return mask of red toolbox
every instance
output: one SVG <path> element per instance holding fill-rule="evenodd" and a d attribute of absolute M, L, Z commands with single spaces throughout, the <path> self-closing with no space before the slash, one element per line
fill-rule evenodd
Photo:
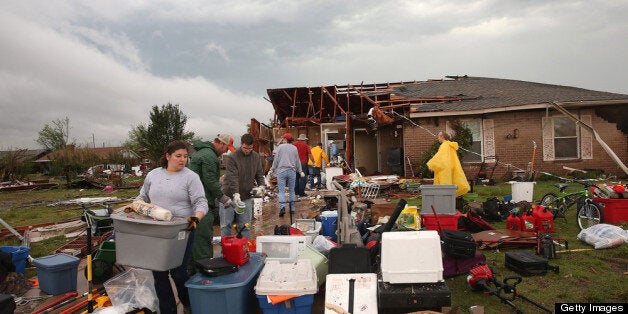
<path fill-rule="evenodd" d="M 604 215 L 603 220 L 604 223 L 619 223 L 623 222 L 628 221 L 628 199 L 612 198 L 594 198 L 595 202 L 599 205 Z"/>

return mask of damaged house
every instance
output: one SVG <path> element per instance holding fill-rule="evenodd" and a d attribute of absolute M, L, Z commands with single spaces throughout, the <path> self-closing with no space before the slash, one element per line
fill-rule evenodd
<path fill-rule="evenodd" d="M 296 137 L 301 133 L 307 134 L 309 145 L 321 142 L 326 152 L 334 142 L 348 163 L 365 175 L 380 174 L 396 174 L 412 178 L 418 171 L 417 167 L 422 154 L 433 144 L 439 131 L 451 133 L 456 122 L 472 131 L 473 143 L 469 151 L 465 152 L 462 161 L 467 177 L 473 179 L 482 169 L 491 168 L 495 178 L 509 178 L 529 169 L 560 174 L 566 173 L 564 169 L 598 169 L 609 175 L 627 177 L 628 145 L 628 95 L 603 92 L 571 87 L 514 80 L 463 76 L 454 76 L 439 80 L 333 86 L 281 88 L 266 90 L 274 110 L 274 129 L 253 119 L 251 123 L 251 131 L 259 140 L 258 152 L 269 155 L 276 141 L 286 130 Z"/>

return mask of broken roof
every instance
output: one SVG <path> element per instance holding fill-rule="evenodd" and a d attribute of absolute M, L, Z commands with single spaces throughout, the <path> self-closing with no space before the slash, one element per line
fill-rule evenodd
<path fill-rule="evenodd" d="M 348 114 L 366 116 L 366 112 L 375 106 L 388 112 L 392 111 L 412 117 L 483 113 L 490 112 L 543 108 L 553 101 L 571 103 L 575 105 L 599 105 L 628 104 L 628 95 L 596 91 L 573 87 L 505 79 L 461 76 L 452 76 L 442 80 L 438 80 L 350 85 L 337 86 L 303 87 L 268 89 L 269 99 L 275 109 L 276 121 L 283 126 L 314 124 L 337 121 L 339 117 Z"/>

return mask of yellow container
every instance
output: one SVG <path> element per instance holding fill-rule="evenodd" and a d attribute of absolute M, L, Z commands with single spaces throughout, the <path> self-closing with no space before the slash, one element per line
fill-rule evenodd
<path fill-rule="evenodd" d="M 396 222 L 397 226 L 409 229 L 420 230 L 421 226 L 420 221 L 420 217 L 418 209 L 416 206 L 406 206 L 401 212 Z"/>

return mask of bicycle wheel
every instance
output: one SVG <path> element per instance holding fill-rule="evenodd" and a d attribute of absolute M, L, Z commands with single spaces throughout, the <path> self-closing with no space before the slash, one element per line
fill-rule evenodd
<path fill-rule="evenodd" d="M 580 230 L 585 229 L 592 226 L 603 222 L 603 213 L 598 205 L 591 201 L 587 201 L 578 209 L 576 217 L 578 226 Z"/>
<path fill-rule="evenodd" d="M 543 196 L 540 202 L 540 205 L 546 208 L 552 212 L 554 215 L 558 204 L 557 203 L 557 195 L 551 192 Z"/>

